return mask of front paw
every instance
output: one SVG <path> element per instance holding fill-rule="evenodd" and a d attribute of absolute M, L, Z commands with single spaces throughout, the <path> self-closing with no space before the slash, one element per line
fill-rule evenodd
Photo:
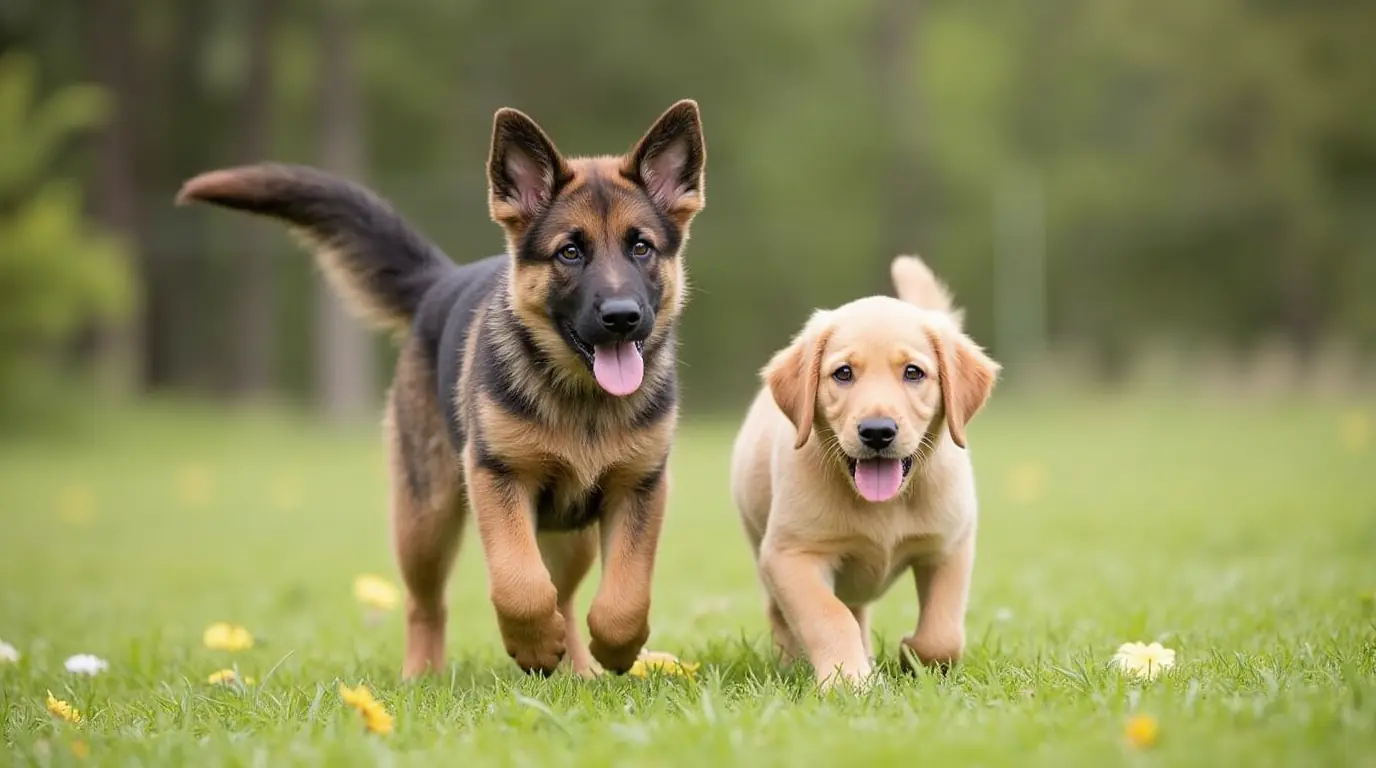
<path fill-rule="evenodd" d="M 947 637 L 914 635 L 903 638 L 900 648 L 900 655 L 905 668 L 912 672 L 918 671 L 919 666 L 941 672 L 947 672 L 959 661 L 963 653 L 964 645 L 963 633 L 953 633 Z"/>
<path fill-rule="evenodd" d="M 554 672 L 566 653 L 565 621 L 559 610 L 552 610 L 546 615 L 534 618 L 517 618 L 498 616 L 498 623 L 506 651 L 525 672 L 548 676 Z"/>
<path fill-rule="evenodd" d="M 650 634 L 647 612 L 622 613 L 618 614 L 605 609 L 599 610 L 599 604 L 595 603 L 588 617 L 589 632 L 591 636 L 590 649 L 592 655 L 605 670 L 620 674 L 626 673 L 636 661 Z"/>
<path fill-rule="evenodd" d="M 824 692 L 829 692 L 840 688 L 844 688 L 857 693 L 862 693 L 871 689 L 879 680 L 877 672 L 869 663 L 861 665 L 852 665 L 838 666 L 829 673 L 818 670 L 817 679 L 819 689 Z"/>

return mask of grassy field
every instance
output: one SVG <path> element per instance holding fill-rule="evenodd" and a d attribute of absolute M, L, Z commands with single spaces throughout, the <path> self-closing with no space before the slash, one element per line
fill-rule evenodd
<path fill-rule="evenodd" d="M 894 650 L 916 619 L 912 588 L 901 582 L 881 605 L 875 623 L 887 685 L 867 694 L 818 695 L 804 670 L 779 670 L 773 662 L 751 561 L 725 490 L 731 425 L 685 427 L 674 461 L 676 488 L 657 575 L 651 645 L 702 664 L 695 678 L 525 679 L 500 650 L 475 535 L 466 544 L 451 589 L 450 668 L 442 677 L 414 685 L 399 681 L 403 623 L 397 611 L 370 622 L 352 595 L 354 577 L 371 571 L 394 579 L 384 511 L 385 479 L 375 431 L 334 432 L 284 414 L 230 414 L 168 406 L 92 416 L 81 429 L 0 443 L 0 637 L 24 655 L 0 669 L 6 761 L 22 764 L 113 764 L 790 765 L 1376 765 L 1376 440 L 1371 407 L 1107 399 L 1042 404 L 1008 397 L 994 404 L 972 427 L 983 517 L 965 663 L 949 676 L 902 674 Z M 1179 653 L 1177 667 L 1153 683 L 1127 681 L 1107 663 L 1120 642 L 1159 640 Z M 367 734 L 337 695 L 338 682 L 366 682 L 397 719 L 388 737 Z M 204 648 L 201 632 L 217 620 L 244 624 L 258 639 L 253 648 L 236 654 Z M 1131 747 L 1124 728 L 1136 713 L 1156 718 L 1160 736 L 1153 748 Z M 108 659 L 108 672 L 84 678 L 65 671 L 63 661 L 78 652 Z M 83 723 L 60 724 L 44 708 L 47 690 L 81 709 Z M 233 666 L 258 682 L 247 688 L 210 687 L 207 675 Z"/>

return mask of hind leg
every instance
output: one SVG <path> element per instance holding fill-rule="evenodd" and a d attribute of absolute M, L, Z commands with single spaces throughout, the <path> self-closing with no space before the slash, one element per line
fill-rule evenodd
<path fill-rule="evenodd" d="M 395 410 L 389 407 L 388 442 L 392 486 L 391 515 L 394 548 L 407 593 L 406 642 L 403 676 L 409 678 L 442 669 L 445 661 L 445 628 L 447 617 L 445 588 L 459 545 L 466 512 L 457 460 L 445 461 L 448 445 L 432 441 L 428 451 L 418 451 L 404 441 L 419 439 L 419 435 L 401 435 L 395 424 Z"/>
<path fill-rule="evenodd" d="M 589 571 L 597 555 L 598 542 L 596 527 L 575 532 L 539 535 L 537 539 L 542 559 L 558 592 L 558 609 L 564 619 L 567 657 L 574 673 L 582 677 L 593 677 L 596 673 L 589 649 L 582 639 L 577 616 L 574 610 L 574 599 L 577 588 Z"/>

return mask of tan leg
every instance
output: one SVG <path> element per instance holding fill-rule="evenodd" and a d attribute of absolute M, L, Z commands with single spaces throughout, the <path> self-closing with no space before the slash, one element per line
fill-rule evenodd
<path fill-rule="evenodd" d="M 589 528 L 579 532 L 538 535 L 537 540 L 544 563 L 558 592 L 558 611 L 563 615 L 566 651 L 573 672 L 583 677 L 596 676 L 592 657 L 581 637 L 574 601 L 577 588 L 590 569 L 597 555 L 596 528 Z"/>
<path fill-rule="evenodd" d="M 850 609 L 833 594 L 831 580 L 831 565 L 823 559 L 807 553 L 766 549 L 761 558 L 762 574 L 767 587 L 811 661 L 820 684 L 828 686 L 842 679 L 856 683 L 868 678 L 872 671 L 860 633 L 860 628 Z"/>
<path fill-rule="evenodd" d="M 608 492 L 607 503 L 600 525 L 602 539 L 603 575 L 588 617 L 592 655 L 604 669 L 618 673 L 629 671 L 649 636 L 649 614 L 654 564 L 668 497 L 668 479 L 666 471 L 650 489 L 628 488 L 616 493 Z"/>
<path fill-rule="evenodd" d="M 851 612 L 859 627 L 865 655 L 873 664 L 874 656 L 871 632 L 871 614 L 869 605 L 861 605 L 859 606 L 850 606 Z"/>
<path fill-rule="evenodd" d="M 775 645 L 780 654 L 781 664 L 788 665 L 794 663 L 799 657 L 803 655 L 797 640 L 777 602 L 771 596 L 768 600 L 768 614 Z"/>
<path fill-rule="evenodd" d="M 512 478 L 498 475 L 474 462 L 471 448 L 465 458 L 469 495 L 485 552 L 491 597 L 506 650 L 523 670 L 547 675 L 553 672 L 565 654 L 565 622 L 557 608 L 558 592 L 543 561 L 536 539 L 530 493 Z"/>
<path fill-rule="evenodd" d="M 915 566 L 913 570 L 919 596 L 920 608 L 919 620 L 914 635 L 903 639 L 903 643 L 923 665 L 945 669 L 958 661 L 963 653 L 965 638 L 965 618 L 970 580 L 974 562 L 975 545 L 973 532 L 939 561 Z M 904 654 L 905 664 L 910 664 L 908 657 Z"/>
<path fill-rule="evenodd" d="M 445 588 L 458 548 L 466 514 L 457 462 L 450 453 L 450 463 L 431 457 L 410 457 L 427 462 L 427 466 L 407 466 L 398 437 L 389 417 L 387 441 L 391 474 L 391 518 L 394 547 L 401 575 L 407 591 L 406 642 L 403 677 L 411 678 L 443 668 L 446 618 Z M 416 477 L 425 477 L 425 483 L 416 484 Z"/>

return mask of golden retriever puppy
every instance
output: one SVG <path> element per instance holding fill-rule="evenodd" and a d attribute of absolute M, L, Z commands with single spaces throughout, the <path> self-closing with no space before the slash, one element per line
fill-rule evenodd
<path fill-rule="evenodd" d="M 860 299 L 833 310 L 816 312 L 787 348 L 777 353 L 761 373 L 765 385 L 750 409 L 733 447 L 732 492 L 766 589 L 772 634 L 786 661 L 806 656 L 824 686 L 840 680 L 863 684 L 873 670 L 868 608 L 905 572 L 912 572 L 921 609 L 915 632 L 903 640 L 905 659 L 945 668 L 962 654 L 968 589 L 974 559 L 977 510 L 973 470 L 966 448 L 966 426 L 989 396 L 1000 367 L 961 331 L 962 314 L 952 307 L 950 295 L 922 261 L 902 255 L 893 261 L 892 274 L 900 299 L 878 296 Z"/>

